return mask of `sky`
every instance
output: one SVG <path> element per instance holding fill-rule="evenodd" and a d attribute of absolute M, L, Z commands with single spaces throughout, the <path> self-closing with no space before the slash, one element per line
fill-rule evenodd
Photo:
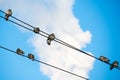
<path fill-rule="evenodd" d="M 100 0 L 102 1 L 94 0 L 50 0 L 52 1 L 47 0 L 31 1 L 33 0 L 25 1 L 26 0 L 16 1 L 0 0 L 0 9 L 4 11 L 5 11 L 10 8 L 13 12 L 13 16 L 14 16 L 25 21 L 26 22 L 38 27 L 46 32 L 51 33 L 55 33 L 56 37 L 65 41 L 97 57 L 103 55 L 109 58 L 111 63 L 116 60 L 120 62 L 120 57 L 119 59 L 120 54 L 119 47 L 120 43 L 119 42 L 120 40 L 119 36 L 120 16 L 119 1 L 117 0 L 109 0 L 109 2 L 106 0 Z M 116 69 L 114 69 L 111 71 L 109 70 L 109 66 L 99 61 L 92 59 L 92 58 L 65 47 L 57 43 L 53 42 L 51 46 L 46 45 L 46 38 L 44 38 L 31 32 L 24 29 L 12 23 L 6 21 L 0 18 L 0 45 L 7 47 L 14 50 L 19 47 L 24 50 L 26 54 L 31 53 L 33 53 L 37 59 L 44 61 L 48 63 L 53 64 L 62 68 L 66 69 L 70 71 L 86 77 L 90 79 L 91 80 L 119 80 L 120 78 L 120 71 Z M 28 80 L 26 79 L 33 80 L 84 80 L 79 78 L 78 78 L 49 67 L 36 62 L 33 62 L 28 59 L 22 57 L 7 51 L 0 49 L 0 79 L 3 80 Z M 4 16 L 4 14 L 0 13 L 0 15 Z"/>

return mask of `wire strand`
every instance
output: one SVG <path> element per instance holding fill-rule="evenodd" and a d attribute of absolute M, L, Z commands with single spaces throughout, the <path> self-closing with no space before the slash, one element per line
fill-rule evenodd
<path fill-rule="evenodd" d="M 63 45 L 78 51 L 90 56 L 96 59 L 98 59 L 98 58 L 83 51 L 78 49 L 78 48 L 75 47 L 57 38 L 56 37 L 54 41 L 59 43 Z M 33 31 L 33 30 L 26 27 L 22 25 L 11 20 L 7 20 L 13 23 L 22 27 L 31 31 Z M 37 33 L 40 35 L 47 38 L 48 37 L 43 34 L 39 33 Z M 48 35 L 49 35 L 49 34 L 43 31 L 41 32 L 44 33 Z M 18 19 L 14 17 L 16 19 L 22 22 L 24 21 Z M 1 18 L 6 19 L 4 17 L 0 16 Z M 24 23 L 28 25 L 28 24 L 24 22 Z M 30 24 L 29 26 L 31 26 Z M 12 17 L 13 17 L 13 16 L 12 15 Z M 32 26 L 32 28 L 33 28 L 33 27 Z"/>
<path fill-rule="evenodd" d="M 12 18 L 17 20 L 31 27 L 32 28 L 36 28 L 30 24 L 27 23 L 11 15 Z M 41 32 L 47 35 L 49 35 L 49 34 L 41 30 Z M 4 11 L 0 10 L 2 13 L 6 14 Z"/>
<path fill-rule="evenodd" d="M 71 72 L 60 68 L 47 63 L 36 59 L 33 60 L 40 63 L 41 63 L 48 66 L 62 71 L 75 76 L 86 80 L 90 80 L 84 77 Z M 15 51 L 2 46 L 0 46 L 0 48 L 1 48 L 8 51 L 14 53 L 18 53 Z M 28 58 L 28 56 L 24 55 L 23 53 L 21 56 Z"/>
<path fill-rule="evenodd" d="M 99 60 L 100 59 L 96 57 L 85 52 L 71 45 L 64 42 L 63 41 L 56 38 L 54 41 L 59 43 L 70 48 L 83 53 L 94 58 Z M 33 30 L 22 25 L 16 22 L 9 19 L 7 20 L 17 25 L 19 25 L 19 26 L 24 28 L 33 32 Z M 47 38 L 47 36 L 43 34 L 39 33 L 38 34 L 40 35 Z M 4 17 L 0 16 L 1 18 L 6 19 Z"/>
<path fill-rule="evenodd" d="M 87 55 L 99 60 L 100 59 L 96 57 L 87 53 L 86 52 L 79 49 L 61 40 L 57 38 L 56 37 L 54 41 L 59 43 L 63 45 L 73 49 L 77 51 L 81 52 Z M 35 28 L 35 27 L 17 18 L 13 16 L 10 16 L 13 18 L 29 26 L 33 28 Z M 9 21 L 14 23 L 20 26 L 22 25 L 18 24 L 17 23 L 10 20 Z M 41 32 L 47 35 L 49 35 L 49 34 L 41 30 Z M 48 37 L 42 34 L 38 33 L 39 34 L 47 38 Z M 6 13 L 4 11 L 0 10 L 2 13 Z M 25 26 L 22 27 L 27 28 Z M 3 16 L 2 18 L 4 18 Z M 33 31 L 32 29 L 31 31 Z"/>

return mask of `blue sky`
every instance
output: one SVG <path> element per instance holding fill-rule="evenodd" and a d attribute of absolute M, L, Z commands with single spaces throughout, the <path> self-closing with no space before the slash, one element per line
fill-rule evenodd
<path fill-rule="evenodd" d="M 120 62 L 120 57 L 119 59 L 120 53 L 119 48 L 120 42 L 119 44 L 120 39 L 119 36 L 120 16 L 119 1 L 111 0 L 109 2 L 106 0 L 97 1 L 93 0 L 76 0 L 74 5 L 73 7 L 73 11 L 74 15 L 81 21 L 79 23 L 81 27 L 84 31 L 88 30 L 91 32 L 92 36 L 91 43 L 86 46 L 83 50 L 89 51 L 93 53 L 94 55 L 98 57 L 101 55 L 103 55 L 107 57 L 112 61 L 110 62 L 117 60 Z M 26 79 L 33 80 L 50 80 L 44 74 L 40 73 L 39 69 L 39 65 L 37 62 L 33 62 L 28 59 L 22 57 L 15 54 L 13 54 L 4 50 L 0 49 L 0 57 L 1 55 L 0 62 L 0 79 L 3 80 L 28 80 Z M 14 50 L 18 47 L 22 48 L 25 52 L 29 53 L 30 52 L 34 53 L 34 47 L 30 45 L 28 41 L 27 41 L 32 35 L 33 37 L 33 33 L 29 32 L 21 32 L 21 30 L 17 28 L 18 27 L 13 24 L 8 22 L 0 18 L 0 36 L 1 34 L 0 41 L 0 45 L 1 45 L 5 46 Z M 94 64 L 94 66 L 93 70 L 90 71 L 89 75 L 89 79 L 92 80 L 119 80 L 120 78 L 120 71 L 116 69 L 115 69 L 111 71 L 109 70 L 109 66 L 101 62 L 96 60 Z M 0 8 L 3 9 L 4 5 Z M 37 54 L 35 54 L 35 55 L 38 59 Z M 1 12 L 0 15 L 3 15 Z"/>

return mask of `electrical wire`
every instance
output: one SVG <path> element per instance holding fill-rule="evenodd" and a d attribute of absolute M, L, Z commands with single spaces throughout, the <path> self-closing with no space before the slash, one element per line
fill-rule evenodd
<path fill-rule="evenodd" d="M 111 63 L 107 63 L 102 61 L 98 58 L 90 54 L 88 54 L 88 53 L 73 46 L 57 38 L 55 38 L 54 41 L 63 45 L 77 51 L 87 55 L 100 61 L 109 65 L 113 65 Z M 16 22 L 9 19 L 7 20 L 17 25 L 19 25 L 19 26 L 24 28 L 33 32 L 33 29 L 31 29 Z M 13 18 L 27 25 L 32 28 L 36 28 L 35 27 L 17 18 L 13 16 L 10 16 Z M 40 29 L 40 33 L 36 33 L 44 37 L 48 38 L 48 36 L 49 34 L 41 30 Z M 0 11 L 1 12 L 5 14 L 5 12 L 1 10 Z M 120 70 L 120 67 L 114 67 L 116 68 Z M 6 19 L 4 17 L 0 16 L 1 18 Z"/>
<path fill-rule="evenodd" d="M 63 45 L 73 49 L 77 51 L 81 52 L 87 55 L 99 60 L 100 59 L 96 57 L 85 52 L 69 44 L 64 42 L 61 40 L 56 38 L 54 41 L 59 43 Z M 19 26 L 24 28 L 33 32 L 33 30 L 29 28 L 18 23 L 9 19 L 7 20 L 17 25 L 19 25 Z M 48 36 L 45 35 L 40 33 L 36 33 L 42 36 L 47 38 Z M 4 17 L 0 16 L 1 18 L 6 19 Z"/>
<path fill-rule="evenodd" d="M 90 80 L 84 77 L 71 72 L 60 68 L 55 66 L 42 61 L 35 59 L 33 60 L 40 63 L 41 63 L 48 66 L 59 70 L 67 73 L 75 76 L 86 80 Z M 14 53 L 18 53 L 15 51 L 2 46 L 0 46 L 0 48 L 1 48 L 8 51 Z M 20 55 L 27 58 L 29 57 L 23 54 Z"/>
<path fill-rule="evenodd" d="M 63 45 L 78 51 L 90 56 L 96 59 L 100 59 L 96 57 L 87 53 L 86 52 L 79 49 L 61 40 L 57 38 L 54 39 L 56 40 L 53 40 Z M 31 28 L 35 28 L 35 27 L 17 18 L 13 16 L 10 16 L 13 18 L 31 27 Z M 18 25 L 24 28 L 26 28 L 31 31 L 34 31 L 30 29 L 29 29 L 26 27 L 15 22 L 11 20 L 9 20 L 9 21 Z M 48 35 L 49 35 L 49 34 L 41 30 L 40 31 L 40 32 L 45 34 Z M 1 10 L 0 11 L 5 14 L 5 12 Z M 1 18 L 6 19 L 4 17 L 0 16 Z M 41 36 L 43 36 L 47 38 L 47 36 L 43 35 Z M 39 33 L 38 33 L 38 34 L 42 35 Z"/>
<path fill-rule="evenodd" d="M 83 53 L 96 59 L 98 59 L 99 60 L 100 59 L 90 54 L 89 54 L 82 50 L 79 49 L 57 38 L 55 38 L 55 40 L 53 40 L 63 45 L 73 49 L 75 50 Z M 15 19 L 31 27 L 31 28 L 36 28 L 33 26 L 13 16 L 10 16 Z M 46 34 L 47 36 L 44 35 L 42 35 L 43 36 L 47 38 L 48 35 L 50 35 L 48 33 L 44 32 L 44 31 L 40 30 L 41 33 Z M 22 27 L 24 27 L 25 28 L 25 26 L 21 26 L 21 25 L 13 21 L 9 20 L 10 22 L 14 23 Z M 0 11 L 5 14 L 5 12 L 1 10 Z M 33 31 L 33 30 L 30 30 L 30 31 Z M 37 33 L 41 35 L 40 33 Z M 4 17 L 2 17 L 3 18 L 5 19 Z M 1 16 L 0 16 L 1 17 Z M 29 29 L 28 29 L 29 30 Z"/>
<path fill-rule="evenodd" d="M 21 22 L 27 25 L 32 28 L 36 28 L 35 27 L 19 19 L 11 15 L 12 18 Z M 41 30 L 40 29 L 41 32 L 47 35 L 49 35 L 49 34 Z M 4 11 L 0 10 L 0 12 L 4 13 L 5 15 L 6 13 Z"/>
<path fill-rule="evenodd" d="M 77 48 L 61 40 L 57 38 L 55 38 L 56 40 L 55 41 L 61 44 L 76 50 L 83 53 L 88 55 L 96 59 L 98 59 L 98 58 L 87 53 L 81 50 L 80 50 Z M 17 18 L 13 16 L 10 16 L 13 18 L 31 27 L 31 28 L 35 28 L 35 27 Z M 13 21 L 9 20 L 11 22 L 16 24 L 25 28 L 25 27 Z M 43 34 L 49 35 L 49 34 L 41 30 L 40 29 L 41 33 L 45 33 Z M 1 10 L 0 11 L 5 14 L 5 12 Z M 45 37 L 46 37 L 48 36 L 42 35 Z M 4 18 L 3 16 L 2 18 Z M 29 28 L 28 30 L 30 30 Z M 33 31 L 32 29 L 31 31 Z M 0 15 L 0 17 L 1 17 L 1 16 Z M 40 35 L 41 35 L 41 34 L 40 33 Z"/>

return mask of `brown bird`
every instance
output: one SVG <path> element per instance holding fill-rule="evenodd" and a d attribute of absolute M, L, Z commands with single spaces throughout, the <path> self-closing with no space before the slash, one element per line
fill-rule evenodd
<path fill-rule="evenodd" d="M 29 59 L 34 60 L 34 55 L 30 53 L 29 52 L 28 57 Z"/>
<path fill-rule="evenodd" d="M 119 66 L 119 65 L 118 61 L 115 61 L 111 64 L 110 69 L 111 70 L 114 68 Z"/>
<path fill-rule="evenodd" d="M 24 52 L 19 48 L 17 48 L 16 53 L 20 55 L 24 54 Z"/>
<path fill-rule="evenodd" d="M 55 35 L 53 33 L 49 35 L 47 40 L 47 44 L 50 45 L 51 45 L 51 41 L 55 39 Z"/>
<path fill-rule="evenodd" d="M 35 27 L 33 31 L 36 33 L 39 33 L 40 31 L 41 30 L 37 27 Z"/>
<path fill-rule="evenodd" d="M 5 14 L 5 16 L 6 22 L 8 20 L 9 16 L 13 15 L 12 14 L 12 10 L 10 9 L 8 9 Z"/>

